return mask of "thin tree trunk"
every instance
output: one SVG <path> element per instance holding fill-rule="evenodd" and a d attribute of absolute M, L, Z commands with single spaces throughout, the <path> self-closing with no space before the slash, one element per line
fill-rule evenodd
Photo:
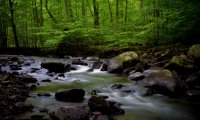
<path fill-rule="evenodd" d="M 128 0 L 126 0 L 126 6 L 125 11 L 125 15 L 124 28 L 124 33 L 126 30 L 127 19 L 128 13 Z"/>
<path fill-rule="evenodd" d="M 45 0 L 45 8 L 49 16 L 55 24 L 56 22 L 57 24 L 57 21 L 50 11 L 48 7 L 48 0 Z"/>
<path fill-rule="evenodd" d="M 116 31 L 118 29 L 119 17 L 119 0 L 116 0 Z"/>
<path fill-rule="evenodd" d="M 82 13 L 83 25 L 85 28 L 86 24 L 86 9 L 85 0 L 82 0 Z"/>
<path fill-rule="evenodd" d="M 99 9 L 98 4 L 96 0 L 93 0 L 94 14 L 94 28 L 95 28 L 99 27 L 100 23 L 99 22 Z"/>
<path fill-rule="evenodd" d="M 110 17 L 110 21 L 112 25 L 112 29 L 114 32 L 114 28 L 113 17 L 112 8 L 111 7 L 110 0 L 107 0 L 109 7 Z"/>
<path fill-rule="evenodd" d="M 14 38 L 15 42 L 15 47 L 18 48 L 20 47 L 19 44 L 17 33 L 16 27 L 14 19 L 14 1 L 16 0 L 9 0 L 9 4 L 11 16 L 10 17 L 12 27 L 13 31 Z"/>

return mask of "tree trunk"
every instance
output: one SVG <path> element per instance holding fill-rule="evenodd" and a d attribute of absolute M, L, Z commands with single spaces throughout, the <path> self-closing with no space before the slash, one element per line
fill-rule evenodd
<path fill-rule="evenodd" d="M 82 21 L 84 28 L 86 25 L 86 7 L 85 0 L 82 0 L 82 15 L 83 23 Z"/>
<path fill-rule="evenodd" d="M 45 8 L 49 16 L 55 24 L 56 22 L 57 24 L 57 21 L 50 11 L 48 7 L 48 0 L 45 0 Z"/>
<path fill-rule="evenodd" d="M 107 0 L 109 7 L 110 19 L 111 25 L 112 23 L 112 29 L 114 32 L 114 28 L 113 17 L 112 8 L 111 7 L 110 0 Z"/>
<path fill-rule="evenodd" d="M 96 0 L 93 0 L 94 16 L 94 28 L 95 28 L 99 27 L 100 23 L 99 22 L 99 8 L 98 4 Z"/>
<path fill-rule="evenodd" d="M 125 14 L 124 27 L 124 33 L 126 30 L 126 26 L 128 13 L 128 0 L 126 0 L 126 3 Z"/>
<path fill-rule="evenodd" d="M 8 15 L 6 14 L 5 7 L 2 6 L 5 6 L 5 0 L 3 0 L 1 4 L 0 2 L 0 4 L 3 8 L 3 10 L 0 14 L 0 37 L 1 35 L 0 40 L 0 46 L 4 48 L 7 48 L 7 32 L 8 24 L 7 26 L 8 20 L 7 19 Z"/>
<path fill-rule="evenodd" d="M 14 1 L 16 0 L 9 0 L 9 4 L 11 16 L 10 17 L 12 28 L 15 42 L 15 47 L 18 48 L 20 47 L 19 44 L 17 33 L 16 27 L 14 19 Z"/>
<path fill-rule="evenodd" d="M 118 29 L 119 17 L 119 0 L 116 0 L 116 31 Z"/>

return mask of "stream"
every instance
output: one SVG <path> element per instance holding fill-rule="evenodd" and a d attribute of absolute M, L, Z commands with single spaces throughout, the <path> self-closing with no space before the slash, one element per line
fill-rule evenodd
<path fill-rule="evenodd" d="M 62 106 L 70 105 L 74 105 L 87 104 L 87 102 L 90 97 L 89 93 L 93 90 L 96 90 L 98 95 L 104 95 L 110 97 L 106 100 L 116 101 L 115 102 L 123 104 L 120 107 L 125 110 L 125 115 L 117 116 L 117 120 L 199 120 L 200 118 L 197 114 L 200 112 L 200 108 L 198 104 L 194 104 L 187 101 L 183 99 L 176 99 L 165 96 L 158 94 L 148 97 L 142 96 L 146 89 L 133 84 L 135 82 L 127 80 L 127 77 L 122 75 L 110 74 L 104 71 L 100 71 L 99 69 L 96 69 L 92 72 L 86 72 L 91 67 L 92 63 L 91 61 L 85 61 L 90 64 L 87 66 L 77 65 L 78 70 L 73 70 L 69 72 L 64 73 L 64 77 L 61 77 L 56 74 L 52 76 L 46 73 L 49 71 L 40 67 L 41 61 L 51 61 L 70 62 L 64 59 L 53 58 L 37 57 L 29 57 L 35 59 L 35 62 L 28 66 L 23 66 L 22 70 L 17 70 L 17 72 L 22 73 L 27 73 L 32 76 L 38 80 L 40 85 L 38 87 L 30 96 L 26 102 L 33 104 L 34 106 L 33 112 L 28 112 L 24 114 L 18 116 L 17 119 L 23 119 L 28 117 L 34 114 L 40 114 L 44 115 L 44 113 L 40 113 L 38 109 L 47 108 L 50 112 Z M 63 89 L 67 89 L 69 88 L 83 88 L 86 92 L 85 98 L 83 102 L 79 103 L 63 102 L 57 101 L 54 96 L 56 91 Z M 118 84 L 122 84 L 125 86 L 120 89 L 113 89 L 111 86 L 117 83 Z M 49 97 L 45 96 L 38 96 L 37 94 L 43 92 L 52 94 Z M 5 66 L 1 69 L 8 72 L 16 72 L 11 70 L 10 70 L 8 66 Z M 31 73 L 32 68 L 39 69 L 35 73 Z M 41 82 L 47 79 L 52 81 L 50 82 Z M 132 90 L 136 92 L 123 92 L 123 91 Z M 46 114 L 46 118 L 48 119 L 48 115 Z"/>

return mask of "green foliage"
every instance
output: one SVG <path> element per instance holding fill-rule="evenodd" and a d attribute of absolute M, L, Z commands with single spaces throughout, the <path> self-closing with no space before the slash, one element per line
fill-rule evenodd
<path fill-rule="evenodd" d="M 118 12 L 119 11 L 117 18 L 116 1 L 114 0 L 109 0 L 110 4 L 110 7 L 107 0 L 97 0 L 99 11 L 99 19 L 100 25 L 96 28 L 94 28 L 94 20 L 93 1 L 88 0 L 83 3 L 82 0 L 68 0 L 70 4 L 66 4 L 64 0 L 47 0 L 48 4 L 43 0 L 18 0 L 15 5 L 14 12 L 18 36 L 20 41 L 20 46 L 27 47 L 40 47 L 49 50 L 66 51 L 69 53 L 74 54 L 85 51 L 87 54 L 89 51 L 96 52 L 100 52 L 115 49 L 122 49 L 129 48 L 136 44 L 154 44 L 190 41 L 199 39 L 200 35 L 200 2 L 197 0 L 127 0 L 128 4 L 126 13 L 126 0 L 119 0 Z M 7 19 L 8 41 L 10 47 L 12 47 L 14 43 L 12 31 L 9 19 Z M 5 13 L 9 16 L 9 7 L 8 2 L 4 0 L 5 4 L 4 6 L 0 5 L 0 14 Z"/>

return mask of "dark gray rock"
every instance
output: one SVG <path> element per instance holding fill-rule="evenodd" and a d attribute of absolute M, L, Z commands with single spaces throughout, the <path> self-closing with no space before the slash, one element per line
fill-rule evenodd
<path fill-rule="evenodd" d="M 134 73 L 129 75 L 128 78 L 130 80 L 136 81 L 144 79 L 146 77 L 140 72 L 136 72 Z"/>
<path fill-rule="evenodd" d="M 98 111 L 99 112 L 103 114 L 107 114 L 107 115 L 111 114 L 111 110 L 109 102 L 106 101 L 106 100 L 99 96 L 92 96 L 88 101 L 88 105 L 90 108 L 92 112 Z"/>
<path fill-rule="evenodd" d="M 40 96 L 44 96 L 49 97 L 52 95 L 48 93 L 39 93 L 36 95 Z"/>
<path fill-rule="evenodd" d="M 182 81 L 178 78 L 177 74 L 174 73 L 166 69 L 152 69 L 144 71 L 145 78 L 142 80 L 138 81 L 138 84 L 147 87 L 152 88 L 158 93 L 159 93 L 171 96 L 182 94 L 184 93 L 185 87 Z"/>
<path fill-rule="evenodd" d="M 17 102 L 14 107 L 14 110 L 18 112 L 24 112 L 32 110 L 34 108 L 33 105 L 27 103 L 21 102 Z"/>
<path fill-rule="evenodd" d="M 86 92 L 82 89 L 68 89 L 64 90 L 61 90 L 55 93 L 55 96 L 56 100 L 61 101 L 77 102 L 79 102 L 83 101 L 85 93 Z"/>
<path fill-rule="evenodd" d="M 113 89 L 120 89 L 126 86 L 123 85 L 121 84 L 115 84 L 110 87 Z"/>
<path fill-rule="evenodd" d="M 41 65 L 41 67 L 48 69 L 49 71 L 50 72 L 63 73 L 71 70 L 71 65 L 65 65 L 64 63 L 56 62 L 42 62 Z"/>
<path fill-rule="evenodd" d="M 58 109 L 51 113 L 50 114 L 51 119 L 54 120 L 89 120 L 90 111 L 88 107 L 89 106 L 65 106 L 58 108 Z"/>
<path fill-rule="evenodd" d="M 19 80 L 25 83 L 36 83 L 37 81 L 37 79 L 32 77 L 33 76 L 31 76 L 27 74 L 22 74 L 18 76 Z"/>

